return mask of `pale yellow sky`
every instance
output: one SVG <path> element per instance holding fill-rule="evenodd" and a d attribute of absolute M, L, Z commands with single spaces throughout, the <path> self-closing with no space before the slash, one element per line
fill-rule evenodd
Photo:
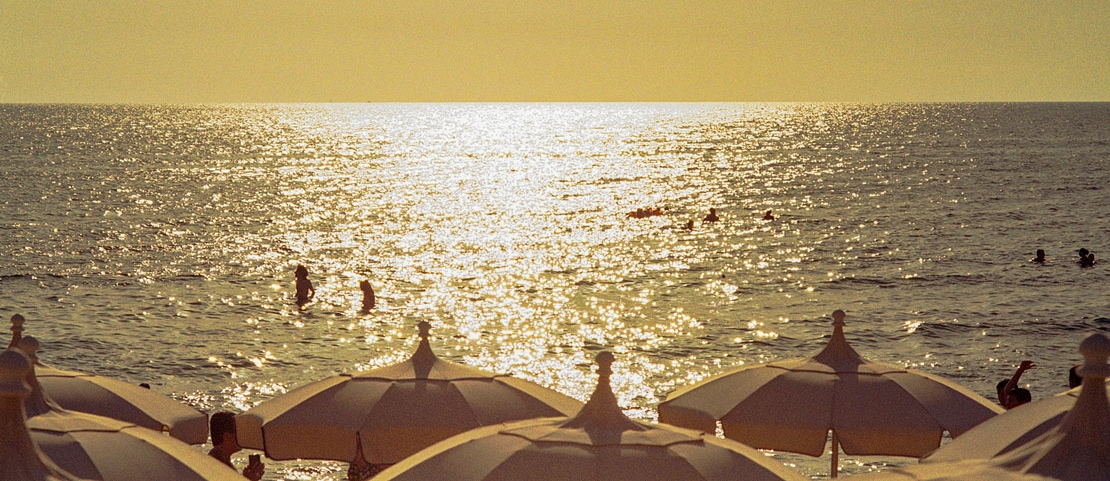
<path fill-rule="evenodd" d="M 0 102 L 172 102 L 557 101 L 1110 101 L 1110 0 L 1024 1 L 682 1 L 477 0 L 473 1 L 368 0 L 364 1 L 96 1 L 0 0 Z"/>

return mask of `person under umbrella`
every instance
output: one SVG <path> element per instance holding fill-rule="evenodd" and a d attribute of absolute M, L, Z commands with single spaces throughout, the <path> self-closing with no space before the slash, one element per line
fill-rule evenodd
<path fill-rule="evenodd" d="M 237 441 L 235 421 L 235 414 L 229 411 L 220 411 L 211 416 L 212 449 L 207 454 L 233 469 L 237 469 L 232 463 L 231 456 L 242 450 Z M 249 461 L 248 466 L 243 469 L 243 476 L 252 481 L 259 481 L 263 476 L 265 468 L 258 455 L 251 455 Z"/>

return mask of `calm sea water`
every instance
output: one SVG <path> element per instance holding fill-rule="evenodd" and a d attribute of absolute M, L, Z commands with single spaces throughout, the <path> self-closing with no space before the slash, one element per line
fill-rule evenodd
<path fill-rule="evenodd" d="M 826 343 L 833 309 L 848 311 L 847 338 L 864 356 L 948 377 L 993 400 L 993 386 L 1025 358 L 1038 365 L 1023 378 L 1037 399 L 1063 390 L 1081 338 L 1095 331 L 1110 332 L 1110 189 L 1110 104 L 406 104 L 156 106 L 0 105 L 0 315 L 23 314 L 47 364 L 140 382 L 206 411 L 248 408 L 278 393 L 339 372 L 363 370 L 403 360 L 415 348 L 417 321 L 432 322 L 435 350 L 443 358 L 523 377 L 584 400 L 595 385 L 590 362 L 599 349 L 618 353 L 614 386 L 630 417 L 653 421 L 655 405 L 672 389 L 736 366 L 811 355 Z M 339 463 L 269 463 L 267 479 L 340 479 Z M 294 265 L 307 265 L 318 292 L 316 301 L 300 310 L 292 301 Z M 811 477 L 828 475 L 828 460 L 775 454 Z M 864 472 L 907 460 L 843 458 L 846 473 Z M 358 281 L 367 278 L 374 284 L 380 308 L 362 314 Z M 1075 263 L 1080 246 L 1093 251 L 1103 263 L 1084 270 Z M 625 213 L 643 207 L 665 208 L 663 216 L 634 220 Z M 700 222 L 711 206 L 722 216 L 716 225 Z M 1028 262 L 1039 247 L 1049 253 L 1046 265 Z"/>

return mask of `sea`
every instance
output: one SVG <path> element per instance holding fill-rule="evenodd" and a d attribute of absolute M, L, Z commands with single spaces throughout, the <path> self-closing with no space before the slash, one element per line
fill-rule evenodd
<path fill-rule="evenodd" d="M 46 364 L 139 383 L 205 411 L 243 411 L 280 393 L 338 373 L 363 371 L 405 360 L 416 347 L 418 321 L 432 323 L 432 349 L 443 359 L 530 380 L 585 401 L 596 384 L 593 360 L 601 350 L 615 353 L 613 388 L 628 417 L 654 423 L 658 403 L 677 388 L 734 368 L 811 355 L 828 343 L 834 309 L 847 312 L 846 338 L 863 357 L 942 376 L 994 401 L 994 386 L 1026 359 L 1036 363 L 1020 380 L 1039 399 L 1066 390 L 1067 369 L 1082 360 L 1076 348 L 1084 337 L 1110 328 L 1110 103 L 480 103 L 350 104 L 106 105 L 0 105 L 0 317 L 22 314 Z M 345 464 L 316 461 L 268 462 L 266 480 L 344 480 Z M 842 475 L 879 471 L 914 459 L 841 455 Z M 815 480 L 829 476 L 829 458 L 766 452 Z M 317 296 L 302 308 L 294 302 L 294 267 L 305 265 Z M 358 282 L 369 279 L 377 295 L 377 307 L 363 312 Z M 1094 267 L 1078 266 L 1080 247 L 1096 254 Z M 629 217 L 638 209 L 658 209 L 659 216 Z M 1030 262 L 1038 248 L 1047 252 L 1046 263 Z M 721 220 L 702 221 L 712 207 Z"/>

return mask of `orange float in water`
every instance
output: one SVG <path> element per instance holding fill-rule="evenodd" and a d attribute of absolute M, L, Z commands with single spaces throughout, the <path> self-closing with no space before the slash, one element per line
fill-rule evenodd
<path fill-rule="evenodd" d="M 653 216 L 665 215 L 663 209 L 659 208 L 642 208 L 627 213 L 627 216 L 633 218 L 645 218 Z"/>

